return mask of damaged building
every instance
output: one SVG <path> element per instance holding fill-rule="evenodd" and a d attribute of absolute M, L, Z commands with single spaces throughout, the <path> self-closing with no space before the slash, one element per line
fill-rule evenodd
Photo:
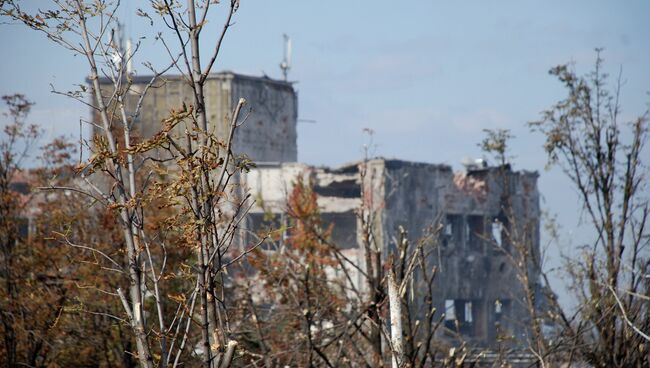
<path fill-rule="evenodd" d="M 207 111 L 211 126 L 218 133 L 225 131 L 229 115 L 240 97 L 246 98 L 251 109 L 250 116 L 234 137 L 234 152 L 246 155 L 258 165 L 238 180 L 259 201 L 250 211 L 245 222 L 249 233 L 253 233 L 264 224 L 266 212 L 276 215 L 278 227 L 286 209 L 286 199 L 298 175 L 310 179 L 317 194 L 322 220 L 326 225 L 333 224 L 331 239 L 349 259 L 356 260 L 363 267 L 360 239 L 360 222 L 357 212 L 362 203 L 362 193 L 371 195 L 376 213 L 375 240 L 385 255 L 395 250 L 398 227 L 403 227 L 414 241 L 432 229 L 436 229 L 437 250 L 429 260 L 438 271 L 434 287 L 434 301 L 438 319 L 443 318 L 445 328 L 439 330 L 439 337 L 456 338 L 458 333 L 473 346 L 490 347 L 495 345 L 500 334 L 507 331 L 514 341 L 523 341 L 530 323 L 528 309 L 523 300 L 524 291 L 510 260 L 515 246 L 510 235 L 516 233 L 533 255 L 539 254 L 539 235 L 540 213 L 536 172 L 512 171 L 508 166 L 488 167 L 484 164 L 468 165 L 464 172 L 454 172 L 450 166 L 379 158 L 363 162 L 366 175 L 362 178 L 359 161 L 336 168 L 316 167 L 297 162 L 297 94 L 290 82 L 224 72 L 211 75 L 206 82 Z M 191 88 L 179 77 L 170 76 L 152 88 L 143 100 L 142 112 L 135 125 L 143 137 L 154 134 L 170 110 L 191 99 Z M 148 77 L 134 77 L 133 90 L 141 90 L 148 81 Z M 537 280 L 535 266 L 530 280 Z M 503 212 L 506 202 L 511 213 Z M 356 282 L 362 283 L 358 273 Z"/>
<path fill-rule="evenodd" d="M 249 227 L 253 230 L 260 227 L 269 211 L 281 215 L 286 208 L 286 198 L 298 176 L 310 179 L 318 196 L 318 202 L 324 225 L 333 224 L 331 239 L 348 258 L 356 261 L 363 268 L 363 253 L 359 235 L 361 222 L 356 213 L 362 203 L 362 189 L 372 197 L 376 219 L 374 239 L 384 254 L 395 252 L 398 228 L 403 227 L 414 241 L 423 236 L 428 229 L 439 228 L 436 234 L 437 250 L 429 259 L 438 270 L 434 288 L 434 301 L 439 318 L 444 318 L 446 328 L 440 330 L 439 337 L 454 339 L 459 331 L 464 340 L 475 346 L 491 347 L 495 345 L 498 335 L 505 334 L 518 341 L 526 341 L 528 310 L 523 300 L 523 290 L 509 258 L 514 250 L 510 234 L 518 231 L 525 239 L 525 244 L 537 253 L 539 242 L 539 196 L 537 188 L 537 174 L 532 172 L 512 172 L 509 167 L 468 167 L 465 172 L 453 172 L 451 166 L 384 159 L 373 159 L 363 163 L 355 163 L 335 168 L 314 167 L 299 163 L 262 163 L 244 177 L 244 182 L 253 194 L 263 199 L 264 207 L 254 207 L 249 215 Z M 515 230 L 513 221 L 503 210 L 503 203 L 506 193 L 518 224 Z M 359 170 L 361 164 L 367 169 L 363 180 Z M 361 275 L 357 273 L 355 283 L 362 284 Z M 503 183 L 507 183 L 509 187 L 503 190 Z"/>

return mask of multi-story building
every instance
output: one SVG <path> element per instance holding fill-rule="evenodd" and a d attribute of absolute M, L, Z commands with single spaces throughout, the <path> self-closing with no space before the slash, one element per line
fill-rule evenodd
<path fill-rule="evenodd" d="M 363 163 L 355 163 L 336 168 L 313 167 L 299 163 L 263 164 L 246 175 L 245 182 L 255 196 L 263 198 L 264 208 L 254 208 L 250 213 L 249 227 L 254 230 L 258 228 L 270 211 L 281 216 L 286 206 L 286 197 L 297 177 L 301 175 L 313 183 L 325 228 L 333 223 L 331 239 L 349 259 L 356 260 L 363 270 L 364 256 L 359 236 L 361 221 L 357 213 L 362 204 L 362 192 L 366 202 L 371 196 L 374 213 L 375 241 L 385 255 L 396 252 L 399 227 L 405 228 L 413 242 L 431 232 L 435 232 L 434 251 L 428 259 L 438 269 L 433 295 L 438 316 L 444 318 L 446 329 L 441 329 L 438 336 L 454 338 L 459 331 L 464 340 L 476 346 L 493 346 L 499 333 L 513 337 L 513 341 L 525 342 L 528 329 L 528 307 L 524 301 L 523 289 L 512 261 L 518 246 L 528 247 L 534 254 L 538 254 L 540 214 L 536 172 L 512 172 L 508 167 L 470 167 L 464 172 L 454 173 L 450 166 L 383 159 L 373 159 Z M 358 285 L 363 285 L 360 273 L 353 273 Z M 366 173 L 363 179 L 358 171 L 361 164 L 365 166 Z M 505 197 L 512 211 L 503 211 Z M 531 282 L 535 283 L 535 266 L 531 270 Z M 504 192 L 503 182 L 508 186 Z"/>

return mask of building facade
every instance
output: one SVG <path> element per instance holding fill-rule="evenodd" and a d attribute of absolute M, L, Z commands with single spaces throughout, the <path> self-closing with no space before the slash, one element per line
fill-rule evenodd
<path fill-rule="evenodd" d="M 265 205 L 253 208 L 249 214 L 248 227 L 254 234 L 270 211 L 280 217 L 286 209 L 286 198 L 298 176 L 312 183 L 316 192 L 324 228 L 332 224 L 331 241 L 350 259 L 363 269 L 364 255 L 360 237 L 360 220 L 357 214 L 362 202 L 370 200 L 376 219 L 374 237 L 385 258 L 396 253 L 399 227 L 406 230 L 412 243 L 431 233 L 435 236 L 428 262 L 438 270 L 434 285 L 434 302 L 438 317 L 443 319 L 445 328 L 439 329 L 439 338 L 460 339 L 478 347 L 495 347 L 497 340 L 510 339 L 514 345 L 525 342 L 530 324 L 528 307 L 524 301 L 524 290 L 512 261 L 520 247 L 526 247 L 534 254 L 539 254 L 539 226 L 540 216 L 537 174 L 533 172 L 514 172 L 508 167 L 472 167 L 463 172 L 453 172 L 450 166 L 394 160 L 373 159 L 363 163 L 355 163 L 336 168 L 312 167 L 301 163 L 262 164 L 244 176 L 243 183 Z M 364 287 L 360 273 L 352 272 L 352 277 L 359 287 Z M 536 282 L 535 267 L 531 267 L 531 282 Z M 511 211 L 504 210 L 506 197 Z M 361 164 L 365 167 L 365 176 L 360 175 Z"/>
<path fill-rule="evenodd" d="M 241 119 L 246 119 L 245 123 L 238 129 L 233 141 L 233 150 L 239 154 L 245 154 L 254 161 L 297 162 L 297 94 L 291 83 L 264 77 L 255 77 L 229 72 L 211 73 L 205 83 L 206 110 L 210 129 L 219 136 L 226 136 L 233 110 L 241 97 L 248 101 L 241 114 Z M 168 117 L 171 110 L 179 110 L 183 104 L 190 104 L 193 99 L 192 89 L 183 76 L 162 76 L 155 82 L 142 99 L 140 113 L 133 122 L 134 129 L 139 137 L 151 137 L 162 128 L 162 121 Z M 129 77 L 132 82 L 126 95 L 127 111 L 134 111 L 142 93 L 151 79 L 150 75 Z M 103 94 L 113 93 L 113 84 L 105 78 L 99 81 L 102 86 L 107 86 Z M 185 129 L 181 126 L 176 129 Z"/>

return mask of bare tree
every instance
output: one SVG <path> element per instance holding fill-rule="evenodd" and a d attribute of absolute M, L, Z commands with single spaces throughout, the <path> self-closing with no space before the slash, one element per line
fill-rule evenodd
<path fill-rule="evenodd" d="M 143 88 L 136 88 L 127 66 L 139 48 L 124 50 L 114 32 L 118 27 L 117 11 L 120 3 L 106 1 L 54 0 L 47 9 L 30 12 L 23 9 L 18 1 L 1 2 L 2 15 L 23 23 L 75 54 L 82 55 L 87 62 L 90 87 L 80 86 L 79 90 L 59 93 L 75 99 L 91 108 L 94 118 L 90 123 L 96 134 L 88 148 L 92 154 L 88 160 L 77 165 L 79 184 L 68 187 L 49 185 L 46 190 L 71 190 L 82 193 L 106 210 L 115 213 L 122 233 L 122 259 L 106 253 L 94 244 L 78 244 L 65 234 L 59 239 L 74 249 L 92 253 L 100 260 L 98 272 L 115 272 L 127 275 L 127 294 L 120 289 L 103 291 L 120 299 L 126 317 L 113 316 L 117 321 L 128 321 L 137 349 L 136 355 L 141 367 L 176 366 L 194 353 L 186 348 L 194 343 L 194 326 L 199 326 L 202 365 L 206 367 L 226 367 L 231 365 L 237 342 L 232 340 L 225 299 L 224 271 L 232 262 L 232 244 L 250 196 L 235 189 L 231 179 L 252 164 L 246 159 L 235 156 L 232 151 L 233 136 L 242 119 L 240 115 L 245 102 L 242 98 L 230 114 L 226 136 L 216 136 L 212 127 L 219 122 L 210 122 L 206 114 L 205 83 L 216 61 L 223 41 L 240 2 L 232 0 L 226 6 L 226 19 L 207 64 L 202 64 L 200 36 L 211 8 L 217 8 L 212 1 L 188 1 L 186 5 L 170 0 L 152 2 L 152 9 L 171 31 L 177 46 L 170 45 L 161 34 L 157 35 L 171 58 L 169 64 L 160 70 L 145 62 L 153 75 Z M 135 139 L 138 134 L 134 124 L 141 112 L 145 96 L 160 78 L 172 68 L 178 70 L 191 89 L 192 101 L 185 101 L 162 122 L 162 129 L 154 136 Z M 152 212 L 155 206 L 177 210 L 155 231 L 151 228 Z M 171 256 L 182 254 L 187 247 L 194 250 L 194 256 L 178 260 Z M 180 289 L 171 281 L 175 277 L 185 280 Z M 138 15 L 153 21 L 147 12 L 138 8 Z M 180 242 L 171 244 L 166 241 L 173 238 Z M 190 265 L 191 273 L 183 267 Z M 249 249 L 234 258 L 245 255 Z"/>
<path fill-rule="evenodd" d="M 18 192 L 12 188 L 33 145 L 40 135 L 40 131 L 36 125 L 27 125 L 26 120 L 33 103 L 22 95 L 15 95 L 2 97 L 9 110 L 5 115 L 12 120 L 4 129 L 0 143 L 0 246 L 2 290 L 0 294 L 2 300 L 0 318 L 4 343 L 2 353 L 7 367 L 12 367 L 21 361 L 19 341 L 21 335 L 20 326 L 21 317 L 25 314 L 25 308 L 21 303 L 26 300 L 21 298 L 21 282 L 24 278 L 20 276 L 21 267 L 19 247 L 21 242 L 20 225 L 21 216 L 25 216 L 25 202 Z"/>
<path fill-rule="evenodd" d="M 499 200 L 500 206 L 500 242 L 492 238 L 492 234 L 486 239 L 493 249 L 506 257 L 514 270 L 521 289 L 521 297 L 516 301 L 522 304 L 527 313 L 527 319 L 522 322 L 527 324 L 527 340 L 514 345 L 526 346 L 528 351 L 539 365 L 543 367 L 549 366 L 557 354 L 564 346 L 565 340 L 548 338 L 542 329 L 547 321 L 554 319 L 559 309 L 556 299 L 544 277 L 542 253 L 540 249 L 536 248 L 532 240 L 532 234 L 534 230 L 528 220 L 516 215 L 515 205 L 512 190 L 511 156 L 509 150 L 510 141 L 514 138 L 510 131 L 502 129 L 493 130 L 485 129 L 486 136 L 479 145 L 484 152 L 491 155 L 498 164 L 496 172 L 497 182 L 501 195 Z M 508 354 L 512 353 L 511 347 L 506 346 L 504 351 L 500 351 L 507 362 Z M 504 248 L 503 244 L 508 244 L 508 249 Z"/>
<path fill-rule="evenodd" d="M 594 70 L 585 76 L 578 76 L 570 65 L 561 65 L 551 69 L 550 74 L 556 76 L 567 90 L 567 96 L 544 112 L 540 120 L 530 124 L 532 129 L 546 136 L 545 148 L 550 164 L 562 169 L 579 193 L 586 221 L 592 230 L 593 242 L 580 248 L 580 254 L 569 260 L 568 271 L 574 296 L 579 303 L 575 317 L 558 309 L 555 320 L 562 327 L 567 361 L 583 361 L 597 367 L 640 367 L 649 365 L 647 350 L 650 327 L 648 291 L 650 266 L 648 254 L 648 227 L 647 168 L 642 160 L 648 129 L 648 110 L 630 122 L 623 122 L 619 100 L 621 93 L 622 77 L 620 72 L 611 90 L 608 86 L 608 76 L 603 70 L 603 59 L 598 48 Z"/>

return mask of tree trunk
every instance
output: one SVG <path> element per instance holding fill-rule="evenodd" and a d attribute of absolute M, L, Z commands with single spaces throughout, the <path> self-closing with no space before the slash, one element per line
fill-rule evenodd
<path fill-rule="evenodd" d="M 391 269 L 387 274 L 388 292 L 390 315 L 392 355 L 392 364 L 393 368 L 397 368 L 401 367 L 404 361 L 404 345 L 403 338 L 402 315 L 402 310 L 401 299 L 399 293 L 399 288 L 396 282 L 394 273 Z"/>

